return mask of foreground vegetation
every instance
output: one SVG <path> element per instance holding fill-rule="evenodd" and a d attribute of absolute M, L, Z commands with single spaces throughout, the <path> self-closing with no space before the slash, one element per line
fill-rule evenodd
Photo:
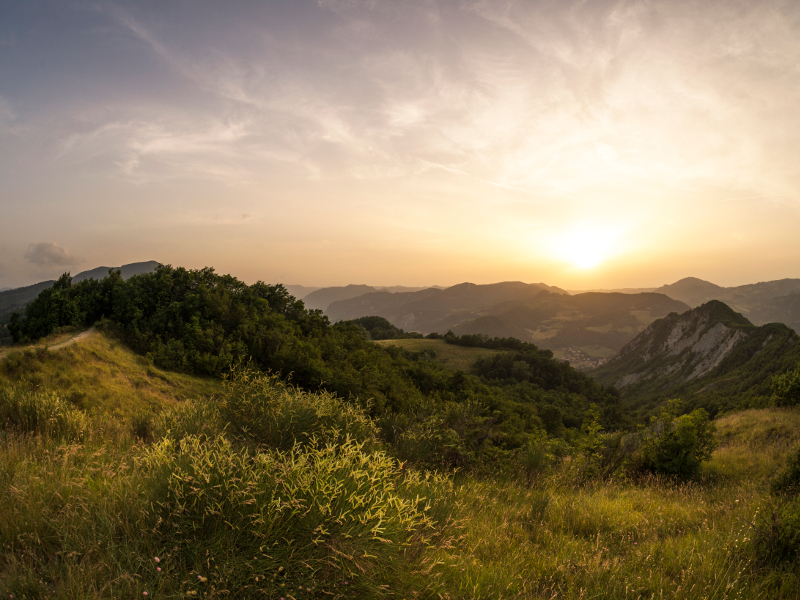
<path fill-rule="evenodd" d="M 520 455 L 516 468 L 490 477 L 462 472 L 435 475 L 393 458 L 398 450 L 381 442 L 378 424 L 360 409 L 328 392 L 306 392 L 240 367 L 212 400 L 163 402 L 160 412 L 112 419 L 99 411 L 88 414 L 54 393 L 7 385 L 0 386 L 0 486 L 5 501 L 0 505 L 0 591 L 16 598 L 220 597 L 233 598 L 800 598 L 799 546 L 781 547 L 797 513 L 796 501 L 769 488 L 785 467 L 790 450 L 800 445 L 800 413 L 795 409 L 761 409 L 732 414 L 717 421 L 717 449 L 691 482 L 618 470 L 609 478 L 587 469 L 593 453 L 576 449 L 559 455 L 553 440 L 542 439 L 545 457 Z M 205 380 L 188 378 L 184 382 L 204 390 Z"/>

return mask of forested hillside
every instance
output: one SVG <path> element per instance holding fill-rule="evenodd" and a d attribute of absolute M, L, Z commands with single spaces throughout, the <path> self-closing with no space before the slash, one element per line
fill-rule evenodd
<path fill-rule="evenodd" d="M 505 362 L 483 372 L 451 372 L 424 355 L 372 344 L 363 326 L 345 321 L 332 326 L 320 311 L 308 310 L 282 287 L 259 283 L 249 286 L 228 275 L 218 275 L 211 269 L 193 271 L 161 265 L 155 272 L 123 280 L 117 273 L 102 280 L 86 280 L 73 285 L 66 274 L 11 321 L 10 330 L 17 341 L 34 340 L 64 326 L 87 326 L 104 319 L 124 342 L 162 368 L 189 373 L 220 376 L 239 360 L 249 360 L 261 370 L 274 372 L 306 390 L 325 389 L 367 408 L 378 421 L 387 440 L 417 440 L 405 445 L 409 457 L 458 465 L 479 464 L 489 456 L 514 452 L 545 430 L 563 435 L 580 431 L 593 404 L 597 406 L 603 427 L 616 430 L 625 424 L 616 395 L 531 344 L 522 344 L 509 359 L 516 367 L 501 376 Z M 442 436 L 451 436 L 445 445 Z"/>

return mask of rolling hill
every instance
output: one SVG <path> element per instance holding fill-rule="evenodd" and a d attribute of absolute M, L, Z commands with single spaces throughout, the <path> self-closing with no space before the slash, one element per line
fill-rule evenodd
<path fill-rule="evenodd" d="M 348 320 L 369 315 L 382 316 L 399 328 L 425 334 L 433 332 L 444 333 L 449 330 L 459 335 L 480 333 L 495 337 L 513 337 L 559 353 L 573 347 L 586 356 L 600 359 L 612 356 L 654 320 L 676 311 L 682 312 L 688 308 L 685 304 L 660 294 L 585 293 L 571 296 L 559 288 L 538 284 L 509 282 L 487 285 L 463 284 L 442 290 L 430 289 L 412 293 L 373 293 L 330 304 L 326 312 L 333 321 Z"/>
<path fill-rule="evenodd" d="M 377 292 L 377 289 L 371 286 L 363 285 L 351 285 L 344 286 L 321 288 L 310 293 L 303 298 L 304 305 L 309 309 L 316 309 L 325 311 L 332 302 L 343 301 L 367 294 Z"/>

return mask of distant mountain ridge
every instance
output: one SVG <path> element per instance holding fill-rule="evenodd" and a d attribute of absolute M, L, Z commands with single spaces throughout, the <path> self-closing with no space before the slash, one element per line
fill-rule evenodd
<path fill-rule="evenodd" d="M 593 372 L 592 376 L 601 383 L 614 386 L 621 390 L 624 398 L 640 400 L 657 397 L 663 399 L 677 396 L 697 402 L 699 397 L 723 396 L 768 395 L 771 377 L 796 365 L 800 360 L 800 336 L 786 325 L 775 323 L 757 326 L 722 302 L 713 300 L 682 314 L 671 314 L 654 322 L 623 348 L 616 356 Z"/>
<path fill-rule="evenodd" d="M 375 292 L 333 303 L 328 307 L 326 313 L 332 321 L 349 320 L 363 316 L 377 315 L 385 317 L 393 324 L 404 329 L 428 333 L 442 327 L 452 328 L 461 322 L 475 310 L 505 302 L 531 299 L 543 291 L 567 295 L 567 291 L 542 283 L 504 282 L 484 285 L 464 283 L 444 289 L 431 288 L 415 292 L 396 293 L 382 292 Z M 403 320 L 402 326 L 394 322 L 398 318 Z M 459 313 L 454 319 L 449 317 L 454 313 Z M 393 313 L 390 317 L 385 312 Z M 445 318 L 446 324 L 440 323 Z"/>
<path fill-rule="evenodd" d="M 590 293 L 571 296 L 563 289 L 541 283 L 504 282 L 490 285 L 460 284 L 443 290 L 431 289 L 410 293 L 375 292 L 331 303 L 326 312 L 332 321 L 349 320 L 366 316 L 383 316 L 395 326 L 407 331 L 444 333 L 450 330 L 459 335 L 480 333 L 494 337 L 512 337 L 559 352 L 570 346 L 599 358 L 611 356 L 655 319 L 672 312 L 688 310 L 688 305 L 659 294 L 618 294 Z"/>
<path fill-rule="evenodd" d="M 378 291 L 374 287 L 366 285 L 352 285 L 323 288 L 318 289 L 304 297 L 303 301 L 307 309 L 316 309 L 325 311 L 331 303 L 338 301 L 346 300 L 367 294 Z"/>
<path fill-rule="evenodd" d="M 782 322 L 800 333 L 800 279 L 785 279 L 749 284 L 733 287 L 722 287 L 697 278 L 688 277 L 672 284 L 663 286 L 655 290 L 682 301 L 694 308 L 711 300 L 718 300 L 744 315 L 756 326 L 772 322 Z"/>

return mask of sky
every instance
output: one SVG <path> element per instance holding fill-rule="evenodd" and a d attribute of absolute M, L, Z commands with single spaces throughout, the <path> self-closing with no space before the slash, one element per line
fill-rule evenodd
<path fill-rule="evenodd" d="M 0 288 L 19 286 L 100 266 L 151 260 L 188 268 L 212 267 L 246 281 L 310 285 L 446 285 L 517 280 L 577 289 L 659 286 L 692 275 L 727 287 L 800 275 L 800 1 L 433 0 L 135 1 L 28 1 L 0 3 Z"/>

